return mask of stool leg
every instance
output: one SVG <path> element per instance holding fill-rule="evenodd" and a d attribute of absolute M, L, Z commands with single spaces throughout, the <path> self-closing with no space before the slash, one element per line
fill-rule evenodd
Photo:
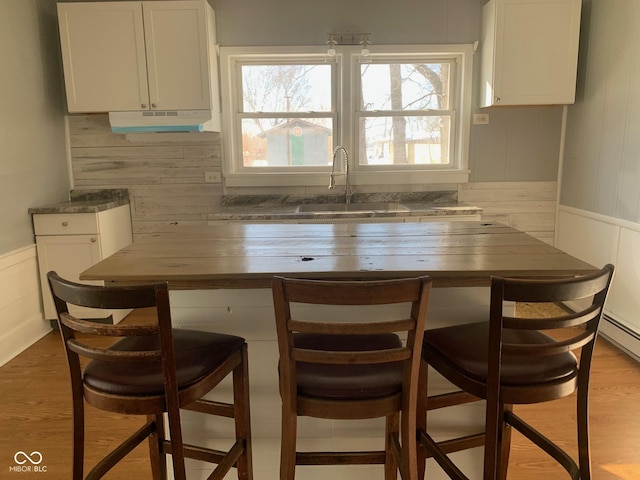
<path fill-rule="evenodd" d="M 501 447 L 499 453 L 498 467 L 501 480 L 506 480 L 510 453 L 512 428 L 509 424 L 505 422 L 505 413 L 508 411 L 512 411 L 512 405 L 504 405 L 501 420 L 501 442 L 500 440 Z"/>
<path fill-rule="evenodd" d="M 244 451 L 237 462 L 237 471 L 239 480 L 253 480 L 252 453 L 250 411 L 249 385 L 248 368 L 248 360 L 247 345 L 244 344 L 241 351 L 242 361 L 233 371 L 234 407 L 234 415 L 236 434 L 236 439 L 242 439 L 244 442 Z"/>
<path fill-rule="evenodd" d="M 577 435 L 579 459 L 579 467 L 582 480 L 590 480 L 591 463 L 589 439 L 588 386 L 583 385 L 579 385 L 577 395 Z"/>
<path fill-rule="evenodd" d="M 83 394 L 82 391 L 73 395 L 73 465 L 72 467 L 73 471 L 72 476 L 73 480 L 83 480 L 84 449 L 84 413 Z"/>
<path fill-rule="evenodd" d="M 428 365 L 425 361 L 421 361 L 418 383 L 418 397 L 416 413 L 416 437 L 421 432 L 427 432 L 427 410 L 428 388 Z M 417 479 L 424 479 L 425 477 L 427 452 L 420 441 L 417 441 L 416 449 Z"/>
<path fill-rule="evenodd" d="M 148 421 L 151 421 L 155 423 L 155 432 L 149 436 L 148 440 L 149 444 L 150 460 L 153 480 L 165 480 L 167 475 L 166 464 L 166 457 L 162 450 L 162 443 L 165 438 L 164 429 L 164 418 L 162 414 L 152 415 L 147 416 Z"/>
<path fill-rule="evenodd" d="M 487 400 L 485 428 L 484 476 L 483 477 L 484 480 L 497 480 L 499 471 L 499 464 L 501 449 L 502 425 L 504 417 L 503 405 L 495 400 Z"/>
<path fill-rule="evenodd" d="M 173 408 L 170 404 L 169 406 L 167 414 L 172 455 L 172 461 L 174 476 L 175 480 L 186 480 L 186 473 L 183 440 L 181 425 L 180 411 L 176 404 Z"/>
<path fill-rule="evenodd" d="M 290 408 L 283 401 L 282 418 L 281 453 L 280 470 L 280 480 L 294 480 L 295 475 L 296 453 L 297 419 L 297 415 L 295 411 L 292 412 Z"/>
<path fill-rule="evenodd" d="M 399 424 L 400 418 L 398 413 L 395 413 L 386 417 L 385 430 L 385 480 L 396 480 L 397 478 L 398 463 L 394 453 L 394 437 L 397 438 L 399 434 Z M 403 448 L 407 448 L 407 446 L 403 444 Z M 405 459 L 401 459 L 402 462 Z"/>
<path fill-rule="evenodd" d="M 505 412 L 512 410 L 512 406 L 500 402 L 493 408 L 487 407 L 486 426 L 485 452 L 484 467 L 484 480 L 506 479 L 509 458 L 511 435 L 511 431 L 512 427 L 505 422 Z"/>

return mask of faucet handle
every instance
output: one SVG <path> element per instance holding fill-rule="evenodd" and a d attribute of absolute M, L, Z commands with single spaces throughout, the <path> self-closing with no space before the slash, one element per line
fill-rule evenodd
<path fill-rule="evenodd" d="M 345 203 L 349 204 L 354 194 L 357 193 L 357 189 L 351 189 L 348 191 L 345 190 Z"/>

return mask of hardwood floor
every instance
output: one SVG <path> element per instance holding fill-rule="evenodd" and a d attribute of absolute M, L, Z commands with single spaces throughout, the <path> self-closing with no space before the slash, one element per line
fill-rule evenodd
<path fill-rule="evenodd" d="M 52 332 L 16 358 L 0 368 L 0 479 L 27 479 L 36 478 L 62 480 L 70 478 L 71 440 L 71 407 L 67 370 L 58 332 Z M 591 425 L 594 480 L 640 480 L 640 365 L 601 338 L 597 345 L 592 374 L 591 397 Z M 116 439 L 123 439 L 142 422 L 137 418 L 110 414 L 88 407 L 87 438 L 91 447 L 87 452 L 87 464 L 93 464 L 96 459 L 110 449 Z M 573 401 L 569 398 L 539 406 L 521 406 L 515 408 L 523 417 L 542 429 L 550 437 L 566 445 L 575 445 Z M 566 479 L 562 471 L 538 449 L 514 433 L 508 480 Z M 116 480 L 150 479 L 146 445 L 137 449 L 105 478 Z M 41 469 L 46 467 L 46 472 L 17 472 L 9 468 L 17 466 L 13 456 L 22 451 L 28 454 L 35 451 L 42 453 Z"/>

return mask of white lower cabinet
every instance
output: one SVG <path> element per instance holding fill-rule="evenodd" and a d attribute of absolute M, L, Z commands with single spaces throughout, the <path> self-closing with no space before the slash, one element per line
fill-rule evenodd
<path fill-rule="evenodd" d="M 46 274 L 53 270 L 66 279 L 78 282 L 80 273 L 132 242 L 131 222 L 129 204 L 95 213 L 73 213 L 33 214 L 45 320 L 53 320 L 57 317 Z M 69 313 L 80 318 L 111 318 L 114 323 L 120 322 L 130 311 L 80 308 L 72 307 Z M 81 283 L 100 285 L 104 282 L 92 282 L 82 281 Z"/>

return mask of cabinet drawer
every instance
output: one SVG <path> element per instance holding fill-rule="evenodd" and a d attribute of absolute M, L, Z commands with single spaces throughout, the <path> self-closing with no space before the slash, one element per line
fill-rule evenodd
<path fill-rule="evenodd" d="M 37 214 L 33 216 L 35 235 L 62 235 L 85 234 L 95 234 L 99 233 L 97 215 L 93 213 L 75 213 L 71 214 Z"/>
<path fill-rule="evenodd" d="M 481 221 L 481 214 L 466 214 L 464 215 L 450 215 L 434 216 L 430 216 L 420 217 L 419 222 L 446 222 L 469 221 Z"/>

